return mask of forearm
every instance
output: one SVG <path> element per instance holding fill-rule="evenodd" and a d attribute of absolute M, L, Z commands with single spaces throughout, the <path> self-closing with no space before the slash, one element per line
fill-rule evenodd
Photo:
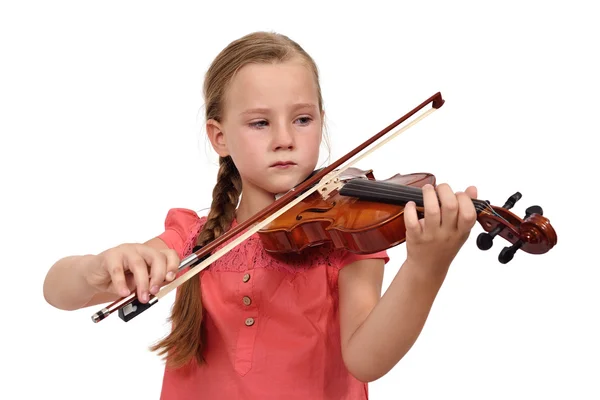
<path fill-rule="evenodd" d="M 362 381 L 373 381 L 383 376 L 397 364 L 415 343 L 423 328 L 432 306 L 447 273 L 447 267 L 436 268 L 417 265 L 406 262 L 398 272 L 385 293 L 361 326 L 357 329 L 347 343 L 345 351 L 345 361 L 352 373 Z"/>
<path fill-rule="evenodd" d="M 98 291 L 89 285 L 84 276 L 83 271 L 89 268 L 90 264 L 96 262 L 95 256 L 91 255 L 83 256 L 72 256 L 61 259 L 54 264 L 50 269 L 45 279 L 43 289 L 44 297 L 49 304 L 57 308 L 65 310 L 75 310 L 83 307 Z"/>

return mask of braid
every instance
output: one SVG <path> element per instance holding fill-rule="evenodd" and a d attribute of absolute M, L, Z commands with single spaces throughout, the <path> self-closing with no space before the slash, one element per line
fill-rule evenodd
<path fill-rule="evenodd" d="M 202 230 L 197 239 L 197 246 L 203 246 L 217 238 L 228 230 L 234 218 L 242 186 L 241 179 L 238 171 L 230 156 L 225 157 L 219 157 L 219 161 L 220 167 L 217 178 L 217 182 L 213 191 L 213 200 L 209 214 Z"/>
<path fill-rule="evenodd" d="M 203 311 L 201 297 L 200 274 L 196 274 L 179 288 L 170 319 L 173 325 L 171 333 L 164 339 L 152 347 L 152 351 L 160 350 L 158 354 L 162 356 L 168 353 L 168 365 L 177 368 L 185 365 L 194 358 L 201 365 L 204 361 L 202 354 L 204 334 L 202 325 L 203 317 Z M 207 219 L 197 239 L 197 246 L 203 246 L 219 237 L 228 230 L 234 218 L 242 186 L 241 177 L 231 157 L 219 157 L 220 166 L 215 187 L 213 191 L 213 199 Z"/>

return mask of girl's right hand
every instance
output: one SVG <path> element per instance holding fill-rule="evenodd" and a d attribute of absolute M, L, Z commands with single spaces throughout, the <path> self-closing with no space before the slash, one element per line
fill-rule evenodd
<path fill-rule="evenodd" d="M 132 290 L 137 289 L 137 296 L 140 302 L 145 303 L 149 300 L 149 293 L 156 295 L 165 280 L 171 282 L 176 276 L 180 262 L 178 255 L 174 250 L 170 249 L 159 250 L 146 244 L 123 244 L 111 248 L 97 255 L 97 262 L 92 263 L 92 267 L 86 271 L 85 278 L 88 284 L 99 291 L 113 293 L 125 297 L 131 294 Z"/>

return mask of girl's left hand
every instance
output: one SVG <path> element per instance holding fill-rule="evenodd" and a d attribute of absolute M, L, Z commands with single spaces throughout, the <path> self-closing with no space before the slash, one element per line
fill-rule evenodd
<path fill-rule="evenodd" d="M 445 184 L 438 185 L 436 189 L 430 184 L 423 186 L 424 218 L 418 219 L 416 206 L 414 202 L 409 202 L 405 207 L 404 215 L 406 231 L 407 260 L 420 268 L 431 268 L 445 272 L 456 255 L 467 239 L 476 221 L 477 215 L 472 199 L 477 198 L 477 189 L 471 185 L 466 191 L 453 193 L 449 185 Z"/>

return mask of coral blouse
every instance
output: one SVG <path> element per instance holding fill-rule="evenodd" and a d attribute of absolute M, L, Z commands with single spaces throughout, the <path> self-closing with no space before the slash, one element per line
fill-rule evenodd
<path fill-rule="evenodd" d="M 369 255 L 357 255 L 327 246 L 318 246 L 298 255 L 275 256 L 265 252 L 257 233 L 222 257 L 200 273 L 202 299 L 205 310 L 206 344 L 204 355 L 207 363 L 199 367 L 195 362 L 179 370 L 165 369 L 161 400 L 216 399 L 253 399 L 352 400 L 368 398 L 367 384 L 357 380 L 348 372 L 342 359 L 338 305 L 338 274 L 341 268 L 356 260 L 367 258 L 389 259 L 386 252 Z M 158 236 L 182 258 L 190 254 L 206 217 L 200 217 L 192 210 L 175 208 L 168 211 L 165 223 L 165 231 Z"/>

